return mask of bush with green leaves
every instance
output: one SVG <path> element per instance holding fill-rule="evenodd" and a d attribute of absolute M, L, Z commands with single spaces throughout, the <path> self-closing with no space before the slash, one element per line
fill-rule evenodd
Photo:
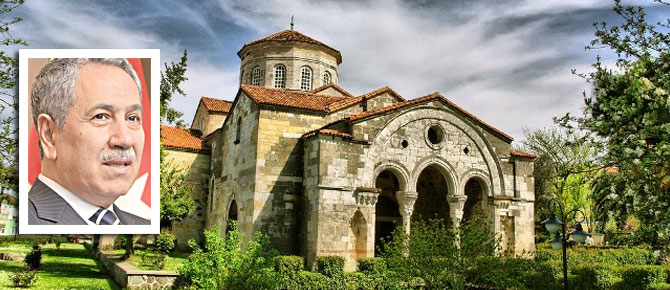
<path fill-rule="evenodd" d="M 41 266 L 42 253 L 41 248 L 39 245 L 33 245 L 33 247 L 32 251 L 25 256 L 24 261 L 28 270 L 39 270 Z"/>
<path fill-rule="evenodd" d="M 659 261 L 654 255 L 652 249 L 643 247 L 633 248 L 601 248 L 576 246 L 567 251 L 568 257 L 568 264 L 569 268 L 586 264 L 606 264 L 611 266 L 628 265 L 648 265 L 655 264 Z M 556 250 L 538 248 L 535 253 L 536 260 L 541 261 L 558 260 L 562 260 L 562 250 Z"/>
<path fill-rule="evenodd" d="M 620 289 L 648 289 L 652 284 L 665 283 L 666 281 L 666 273 L 664 267 L 653 265 L 630 265 L 625 267 L 620 271 L 622 279 L 621 284 L 617 286 Z"/>
<path fill-rule="evenodd" d="M 304 269 L 304 259 L 299 256 L 279 256 L 275 258 L 275 271 L 282 275 L 294 275 L 298 273 Z"/>
<path fill-rule="evenodd" d="M 344 258 L 340 256 L 320 256 L 316 258 L 317 268 L 317 272 L 331 278 L 336 277 L 340 277 L 343 275 L 344 263 Z"/>
<path fill-rule="evenodd" d="M 442 220 L 436 219 L 426 221 L 413 221 L 410 234 L 406 234 L 400 227 L 393 234 L 393 238 L 386 242 L 383 247 L 383 256 L 387 263 L 390 270 L 407 280 L 414 278 L 421 278 L 425 283 L 425 289 L 464 289 L 466 281 L 466 269 L 473 267 L 477 258 L 494 256 L 498 243 L 489 223 L 482 217 L 474 216 L 471 220 L 455 227 L 446 226 Z"/>
<path fill-rule="evenodd" d="M 155 243 L 155 247 L 158 252 L 164 254 L 166 254 L 171 253 L 175 246 L 175 239 L 176 239 L 175 235 L 171 233 L 168 229 L 162 229 L 160 233 L 156 238 Z"/>
<path fill-rule="evenodd" d="M 468 269 L 467 274 L 467 280 L 470 284 L 498 289 L 522 289 L 526 287 L 529 276 L 539 276 L 538 269 L 538 263 L 532 260 L 519 258 L 512 258 L 488 256 L 476 259 L 473 267 Z"/>
<path fill-rule="evenodd" d="M 16 287 L 27 288 L 32 286 L 36 283 L 37 279 L 37 271 L 27 269 L 24 271 L 19 271 L 14 273 L 11 278 L 12 281 L 15 288 Z"/>
<path fill-rule="evenodd" d="M 595 290 L 600 289 L 604 290 L 611 289 L 620 279 L 613 270 L 613 267 L 607 264 L 599 263 L 594 264 L 588 263 L 570 271 L 574 274 L 579 277 L 572 286 L 578 289 L 593 289 Z"/>
<path fill-rule="evenodd" d="M 192 240 L 188 241 L 193 251 L 188 260 L 179 270 L 187 287 L 198 289 L 273 289 L 280 279 L 273 270 L 275 258 L 278 254 L 276 250 L 272 249 L 268 237 L 260 233 L 243 248 L 241 236 L 235 223 L 228 232 L 225 242 L 221 237 L 219 227 L 204 231 L 205 239 L 204 249 L 200 247 Z"/>
<path fill-rule="evenodd" d="M 382 274 L 386 273 L 388 271 L 388 267 L 385 260 L 379 257 L 380 258 L 364 258 L 357 260 L 357 270 L 362 273 L 369 275 L 373 275 Z"/>

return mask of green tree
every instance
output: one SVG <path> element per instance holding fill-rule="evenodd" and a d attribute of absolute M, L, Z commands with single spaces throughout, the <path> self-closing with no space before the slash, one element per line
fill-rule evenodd
<path fill-rule="evenodd" d="M 601 147 L 596 143 L 589 142 L 576 133 L 569 130 L 553 127 L 534 131 L 524 130 L 525 139 L 521 144 L 524 150 L 530 151 L 538 156 L 535 162 L 535 196 L 536 220 L 542 220 L 549 215 L 547 201 L 552 198 L 556 198 L 567 210 L 576 209 L 584 210 L 589 216 L 594 204 L 591 198 L 591 182 L 600 170 L 596 162 L 597 156 L 601 155 Z"/>
<path fill-rule="evenodd" d="M 171 62 L 169 66 L 166 62 L 165 65 L 165 70 L 161 72 L 160 97 L 160 110 L 161 122 L 165 122 L 168 124 L 175 123 L 178 127 L 182 127 L 185 124 L 180 119 L 183 113 L 176 109 L 170 107 L 170 102 L 176 93 L 184 96 L 187 94 L 179 87 L 184 81 L 188 80 L 185 75 L 187 70 L 187 52 L 185 49 L 179 63 Z"/>
<path fill-rule="evenodd" d="M 18 168 L 17 147 L 18 143 L 17 134 L 16 117 L 18 106 L 18 99 L 16 87 L 18 69 L 18 63 L 16 58 L 7 51 L 10 47 L 17 45 L 27 45 L 24 41 L 14 36 L 10 31 L 11 26 L 22 21 L 21 17 L 11 16 L 12 12 L 25 2 L 22 0 L 1 1 L 0 6 L 0 44 L 4 47 L 0 52 L 0 115 L 8 116 L 0 120 L 0 203 L 5 200 L 10 204 L 15 205 L 19 204 L 11 192 L 18 192 Z"/>
<path fill-rule="evenodd" d="M 651 227 L 661 237 L 670 238 L 670 211 L 667 210 L 670 204 L 670 17 L 654 25 L 647 23 L 644 9 L 640 7 L 625 7 L 617 0 L 613 10 L 623 19 L 623 23 L 616 25 L 610 25 L 604 22 L 595 24 L 595 38 L 586 49 L 610 48 L 617 56 L 616 68 L 607 67 L 598 57 L 593 66 L 593 72 L 581 74 L 592 87 L 591 91 L 584 94 L 586 106 L 583 116 L 577 118 L 566 115 L 560 122 L 567 128 L 580 128 L 590 133 L 589 138 L 602 141 L 606 146 L 606 153 L 601 160 L 603 166 L 618 168 L 620 181 L 626 186 L 624 191 L 610 194 L 611 198 L 625 202 L 628 209 L 640 219 L 644 225 Z M 657 0 L 662 5 L 670 5 L 670 3 Z"/>
<path fill-rule="evenodd" d="M 195 204 L 191 193 L 195 188 L 186 182 L 187 173 L 184 169 L 177 166 L 172 159 L 166 158 L 166 151 L 161 147 L 160 187 L 161 191 L 160 202 L 161 224 L 161 228 L 166 228 L 171 229 L 174 222 L 180 221 L 187 217 L 195 208 Z"/>

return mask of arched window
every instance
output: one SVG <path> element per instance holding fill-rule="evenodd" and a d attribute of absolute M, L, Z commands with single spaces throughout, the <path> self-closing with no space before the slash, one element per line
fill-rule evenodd
<path fill-rule="evenodd" d="M 325 72 L 323 75 L 323 84 L 326 85 L 331 83 L 331 74 L 329 72 Z"/>
<path fill-rule="evenodd" d="M 312 89 L 312 72 L 311 68 L 305 66 L 301 68 L 301 82 L 300 89 L 303 91 L 307 91 Z"/>
<path fill-rule="evenodd" d="M 262 81 L 262 72 L 260 67 L 255 67 L 252 72 L 252 80 L 251 84 L 255 86 L 260 86 Z"/>
<path fill-rule="evenodd" d="M 286 68 L 282 65 L 278 65 L 275 67 L 274 82 L 274 87 L 277 88 L 285 88 L 285 86 Z"/>
<path fill-rule="evenodd" d="M 239 81 L 240 84 L 242 84 L 244 79 L 244 70 L 242 70 L 240 74 Z"/>
<path fill-rule="evenodd" d="M 234 142 L 236 144 L 238 144 L 240 141 L 241 134 L 242 118 L 240 117 L 238 118 L 236 134 L 236 138 Z"/>

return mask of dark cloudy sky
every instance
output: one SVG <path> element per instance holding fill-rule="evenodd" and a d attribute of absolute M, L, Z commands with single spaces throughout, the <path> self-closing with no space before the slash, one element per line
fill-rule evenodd
<path fill-rule="evenodd" d="M 592 23 L 600 21 L 621 22 L 611 10 L 613 2 L 608 0 L 520 0 L 498 1 L 494 0 L 418 1 L 383 0 L 355 1 L 304 0 L 156 1 L 111 1 L 29 1 L 15 12 L 25 20 L 13 27 L 15 34 L 29 43 L 29 48 L 160 48 L 162 62 L 177 61 L 183 49 L 189 51 L 188 82 L 183 86 L 188 96 L 174 98 L 173 105 L 185 113 L 184 120 L 190 124 L 200 96 L 210 96 L 231 100 L 237 91 L 239 63 L 236 53 L 245 43 L 288 28 L 291 15 L 295 15 L 295 30 L 321 41 L 341 51 L 343 59 L 340 69 L 339 85 L 357 95 L 388 85 L 406 98 L 411 99 L 437 91 L 487 122 L 514 136 L 517 140 L 522 139 L 522 127 L 536 129 L 552 125 L 551 117 L 581 112 L 583 101 L 582 92 L 589 89 L 584 80 L 571 74 L 572 69 L 587 73 L 597 54 L 604 56 L 606 63 L 613 63 L 612 56 L 607 50 L 585 52 L 584 47 L 593 37 Z M 670 16 L 670 7 L 655 4 L 650 1 L 623 1 L 645 6 L 653 23 Z"/>

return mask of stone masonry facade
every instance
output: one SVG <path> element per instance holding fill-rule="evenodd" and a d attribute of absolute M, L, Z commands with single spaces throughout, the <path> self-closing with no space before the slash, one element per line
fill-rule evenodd
<path fill-rule="evenodd" d="M 207 112 L 216 106 L 210 97 L 199 105 L 194 125 L 190 131 L 179 129 L 202 143 L 193 145 L 163 138 L 169 151 L 180 151 L 189 146 L 194 153 L 173 153 L 175 158 L 192 159 L 193 182 L 200 185 L 202 205 L 197 217 L 177 227 L 185 236 L 198 236 L 190 231 L 216 226 L 225 229 L 235 219 L 246 242 L 259 232 L 269 235 L 273 246 L 283 254 L 304 256 L 308 267 L 313 267 L 316 256 L 337 255 L 346 258 L 346 270 L 355 270 L 356 259 L 373 257 L 381 240 L 398 226 L 409 232 L 413 221 L 436 217 L 442 218 L 446 224 L 455 225 L 479 215 L 489 222 L 481 225 L 490 227 L 503 241 L 502 250 L 518 254 L 534 250 L 534 203 L 533 154 L 513 150 L 511 137 L 484 122 L 437 93 L 408 101 L 388 87 L 355 97 L 336 84 L 341 56 L 338 51 L 293 30 L 286 30 L 247 44 L 238 53 L 242 60 L 240 89 L 232 103 L 224 104 L 229 111 Z M 262 80 L 259 85 L 248 85 L 253 81 L 248 74 L 256 67 L 262 67 Z M 299 67 L 311 66 L 311 79 L 302 74 Z M 276 65 L 286 67 L 286 74 L 274 75 Z M 283 88 L 275 88 L 275 82 L 282 77 Z M 318 88 L 300 91 L 315 84 Z M 327 71 L 330 78 L 321 77 Z"/>

